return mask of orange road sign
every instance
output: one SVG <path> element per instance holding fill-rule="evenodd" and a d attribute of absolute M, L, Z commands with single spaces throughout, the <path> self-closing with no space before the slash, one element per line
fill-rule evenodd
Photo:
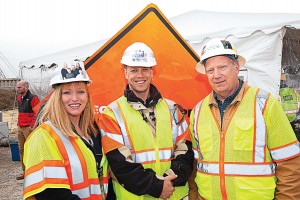
<path fill-rule="evenodd" d="M 100 109 L 107 105 L 122 95 L 125 88 L 126 82 L 124 71 L 120 62 L 125 49 L 134 42 L 142 42 L 148 45 L 153 51 L 158 65 L 154 67 L 154 76 L 153 83 L 161 93 L 163 97 L 173 100 L 182 106 L 187 110 L 191 110 L 196 104 L 201 99 L 211 92 L 211 88 L 205 75 L 197 73 L 195 69 L 196 64 L 199 60 L 199 57 L 190 46 L 176 30 L 155 4 L 150 4 L 145 8 L 89 58 L 85 62 L 85 67 L 89 76 L 93 82 L 89 88 L 91 93 L 94 104 Z"/>

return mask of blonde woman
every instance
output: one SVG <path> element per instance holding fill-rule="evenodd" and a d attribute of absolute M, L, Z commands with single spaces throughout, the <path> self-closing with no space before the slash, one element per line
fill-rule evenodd
<path fill-rule="evenodd" d="M 53 93 L 42 110 L 39 120 L 39 125 L 29 137 L 25 145 L 25 150 L 24 163 L 26 167 L 24 187 L 24 199 L 32 197 L 39 199 L 55 200 L 64 199 L 102 199 L 101 191 L 96 168 L 96 162 L 94 152 L 94 143 L 93 139 L 97 131 L 94 126 L 94 114 L 88 87 L 90 80 L 85 71 L 85 78 L 81 77 L 77 78 L 63 79 L 60 67 L 54 71 L 54 75 L 50 82 L 53 89 Z"/>

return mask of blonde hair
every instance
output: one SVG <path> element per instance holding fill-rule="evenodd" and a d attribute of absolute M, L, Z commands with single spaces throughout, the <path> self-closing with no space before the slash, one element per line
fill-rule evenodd
<path fill-rule="evenodd" d="M 63 84 L 56 86 L 51 96 L 48 100 L 44 107 L 41 111 L 41 116 L 39 120 L 40 125 L 46 121 L 50 121 L 56 127 L 67 137 L 78 137 L 73 130 L 73 126 L 70 119 L 68 114 L 61 100 L 62 96 L 62 90 Z M 91 100 L 90 93 L 89 93 L 87 84 L 84 84 L 88 95 L 88 100 L 85 108 L 81 114 L 79 122 L 79 126 L 82 131 L 84 137 L 89 138 L 91 133 L 96 135 L 97 131 L 94 125 L 94 113 L 93 106 Z"/>

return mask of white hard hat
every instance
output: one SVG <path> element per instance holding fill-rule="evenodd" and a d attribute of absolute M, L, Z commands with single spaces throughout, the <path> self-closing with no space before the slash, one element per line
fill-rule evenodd
<path fill-rule="evenodd" d="M 52 77 L 49 85 L 53 87 L 54 85 L 59 84 L 66 83 L 83 81 L 86 82 L 91 83 L 91 81 L 88 75 L 85 70 L 84 66 L 82 62 L 75 62 L 77 63 L 70 63 L 72 64 L 66 63 L 59 64 L 55 69 L 54 69 Z"/>
<path fill-rule="evenodd" d="M 229 41 L 216 38 L 214 39 L 212 39 L 206 43 L 206 44 L 203 48 L 200 56 L 200 60 L 197 64 L 196 66 L 196 70 L 200 73 L 205 74 L 205 66 L 204 66 L 206 58 L 207 59 L 216 56 L 220 56 L 222 55 L 227 56 L 230 58 L 235 59 L 239 64 L 241 68 L 245 63 L 246 61 L 244 57 L 238 54 L 236 49 Z"/>
<path fill-rule="evenodd" d="M 145 67 L 151 67 L 156 65 L 156 60 L 154 56 L 154 54 L 150 47 L 149 47 L 145 44 L 141 42 L 135 42 L 127 48 L 124 52 L 123 56 L 120 63 L 128 66 Z"/>

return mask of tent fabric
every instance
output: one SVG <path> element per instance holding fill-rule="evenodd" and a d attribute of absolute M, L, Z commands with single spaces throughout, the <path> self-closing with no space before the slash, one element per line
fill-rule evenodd
<path fill-rule="evenodd" d="M 108 40 L 106 39 L 99 41 L 81 46 L 63 51 L 44 56 L 22 62 L 21 62 L 19 66 L 21 70 L 21 77 L 30 83 L 30 90 L 35 94 L 37 94 L 40 99 L 44 99 L 52 90 L 49 86 L 50 81 L 53 71 L 53 66 L 58 65 L 65 62 L 69 63 L 73 61 L 84 61 L 96 51 L 100 47 Z"/>
<path fill-rule="evenodd" d="M 102 46 L 107 40 L 108 39 L 104 39 L 96 42 L 91 43 L 81 46 L 66 50 L 47 55 L 29 60 L 21 62 L 20 63 L 19 67 L 22 68 L 40 68 L 43 66 L 50 67 L 54 64 L 78 60 L 79 61 L 84 61 Z"/>
<path fill-rule="evenodd" d="M 293 34 L 286 34 L 287 30 L 293 31 L 300 28 L 300 14 L 252 13 L 239 13 L 203 11 L 195 10 L 169 19 L 171 23 L 175 28 L 199 55 L 204 44 L 210 39 L 215 37 L 228 39 L 235 45 L 239 53 L 245 57 L 247 61 L 245 67 L 241 71 L 241 77 L 251 85 L 261 88 L 279 97 L 280 76 L 282 71 L 281 65 L 283 61 L 282 53 L 284 46 L 283 40 L 288 40 Z M 20 66 L 24 72 L 30 68 L 39 68 L 44 65 L 50 67 L 53 63 L 79 59 L 82 61 L 90 56 L 105 43 L 106 39 L 91 44 L 76 48 L 27 61 L 21 62 Z M 294 48 L 299 49 L 299 42 L 296 37 Z M 31 77 L 23 76 L 26 79 Z"/>
<path fill-rule="evenodd" d="M 300 28 L 300 14 L 256 13 L 240 13 L 197 11 L 192 11 L 175 17 L 169 20 L 190 44 L 199 55 L 205 43 L 212 38 L 222 38 L 231 41 L 236 47 L 239 53 L 245 57 L 247 61 L 242 73 L 249 84 L 263 89 L 279 97 L 280 76 L 281 74 L 283 42 L 287 30 Z M 296 46 L 295 49 L 299 48 L 299 41 Z"/>
<path fill-rule="evenodd" d="M 226 36 L 232 35 L 239 38 L 249 36 L 257 31 L 261 31 L 267 34 L 278 31 L 283 27 L 292 27 L 299 28 L 300 24 L 300 14 L 269 13 L 243 13 L 221 12 L 204 11 L 194 10 L 174 17 L 170 19 L 171 22 L 178 31 L 183 35 L 185 39 L 193 43 L 197 43 L 201 42 L 207 38 L 219 37 L 222 38 Z"/>

